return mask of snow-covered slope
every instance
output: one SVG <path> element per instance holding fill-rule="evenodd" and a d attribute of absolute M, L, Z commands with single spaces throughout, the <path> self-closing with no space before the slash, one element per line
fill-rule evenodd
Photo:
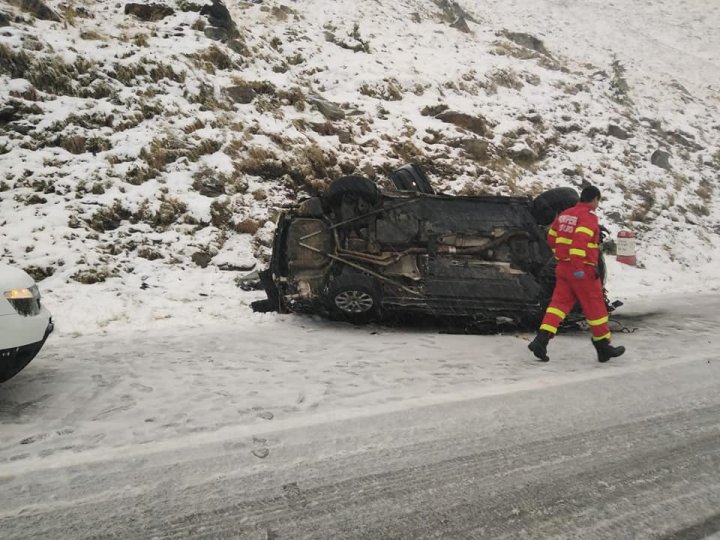
<path fill-rule="evenodd" d="M 463 194 L 490 193 L 536 194 L 552 186 L 597 184 L 605 191 L 604 222 L 614 232 L 626 227 L 638 233 L 644 271 L 615 267 L 613 291 L 631 294 L 654 287 L 677 290 L 719 284 L 712 269 L 719 262 L 720 74 L 720 7 L 698 0 L 608 4 L 599 0 L 485 1 L 409 0 L 394 2 L 335 0 L 227 2 L 228 14 L 220 2 L 165 0 L 163 9 L 125 3 L 70 1 L 31 2 L 35 14 L 19 8 L 22 2 L 0 2 L 0 148 L 0 243 L 3 261 L 26 268 L 39 278 L 62 332 L 85 332 L 101 326 L 244 316 L 253 293 L 242 293 L 233 278 L 267 259 L 275 207 L 322 189 L 335 177 L 357 171 L 386 184 L 386 173 L 410 160 L 423 164 L 441 191 Z"/>

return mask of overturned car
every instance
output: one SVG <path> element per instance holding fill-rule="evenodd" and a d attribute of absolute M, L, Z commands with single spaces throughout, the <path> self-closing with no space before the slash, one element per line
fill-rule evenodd
<path fill-rule="evenodd" d="M 416 165 L 405 165 L 391 175 L 397 191 L 382 191 L 369 179 L 359 176 L 345 176 L 334 181 L 323 196 L 310 198 L 281 211 L 277 223 L 270 267 L 259 274 L 268 299 L 252 304 L 255 311 L 308 312 L 359 323 L 404 314 L 420 314 L 443 317 L 459 317 L 481 323 L 501 323 L 525 326 L 536 324 L 550 299 L 554 285 L 554 259 L 545 239 L 546 229 L 558 212 L 575 205 L 580 198 L 572 188 L 554 188 L 536 197 L 482 196 L 470 197 L 435 194 L 422 169 Z"/>

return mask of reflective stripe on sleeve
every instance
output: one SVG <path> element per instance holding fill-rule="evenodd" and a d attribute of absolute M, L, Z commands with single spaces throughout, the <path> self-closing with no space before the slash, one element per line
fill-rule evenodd
<path fill-rule="evenodd" d="M 549 332 L 553 334 L 556 334 L 557 332 L 557 327 L 552 326 L 548 324 L 543 324 L 540 326 L 540 330 L 544 330 Z"/>
<path fill-rule="evenodd" d="M 587 247 L 591 249 L 598 249 L 599 247 L 599 245 L 591 242 L 587 244 Z"/>
<path fill-rule="evenodd" d="M 572 243 L 572 239 L 563 237 L 557 237 L 556 239 L 556 243 L 559 244 L 571 245 Z"/>
<path fill-rule="evenodd" d="M 610 317 L 606 316 L 601 318 L 593 320 L 587 320 L 588 324 L 591 326 L 598 326 L 604 324 L 608 322 L 609 318 Z"/>
<path fill-rule="evenodd" d="M 580 226 L 575 229 L 576 232 L 579 232 L 584 233 L 592 237 L 594 236 L 594 232 L 590 229 L 589 228 Z"/>
<path fill-rule="evenodd" d="M 558 232 L 552 229 L 551 229 L 548 231 L 548 235 L 555 237 L 557 236 Z"/>
<path fill-rule="evenodd" d="M 609 331 L 608 333 L 602 336 L 594 337 L 591 339 L 595 342 L 600 341 L 604 339 L 608 339 L 608 341 L 611 337 L 611 333 Z"/>
<path fill-rule="evenodd" d="M 546 311 L 546 313 L 553 314 L 563 319 L 566 317 L 566 313 L 556 308 L 552 307 L 548 307 Z"/>
<path fill-rule="evenodd" d="M 569 254 L 571 255 L 575 255 L 583 257 L 586 257 L 587 255 L 586 251 L 582 249 L 573 248 L 569 250 Z"/>

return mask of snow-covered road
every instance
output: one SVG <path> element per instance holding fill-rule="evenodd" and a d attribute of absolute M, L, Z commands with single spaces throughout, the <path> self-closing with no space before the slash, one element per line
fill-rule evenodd
<path fill-rule="evenodd" d="M 6 537 L 166 536 L 327 537 L 417 536 L 466 532 L 486 536 L 548 536 L 574 527 L 600 538 L 619 530 L 674 532 L 708 520 L 710 529 L 720 525 L 710 510 L 720 508 L 720 489 L 716 472 L 720 467 L 720 367 L 716 353 L 720 298 L 693 297 L 647 300 L 622 309 L 625 323 L 639 331 L 616 336 L 630 350 L 625 356 L 604 366 L 595 362 L 586 334 L 563 335 L 552 344 L 550 364 L 534 363 L 526 347 L 528 335 L 485 336 L 440 334 L 434 331 L 350 326 L 295 316 L 255 316 L 241 325 L 126 335 L 54 339 L 24 373 L 0 388 L 0 529 Z"/>

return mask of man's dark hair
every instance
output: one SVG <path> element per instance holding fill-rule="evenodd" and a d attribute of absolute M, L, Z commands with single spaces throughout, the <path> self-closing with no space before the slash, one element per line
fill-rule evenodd
<path fill-rule="evenodd" d="M 580 201 L 585 203 L 590 202 L 596 198 L 600 199 L 601 195 L 600 190 L 594 186 L 588 186 L 581 191 Z"/>

